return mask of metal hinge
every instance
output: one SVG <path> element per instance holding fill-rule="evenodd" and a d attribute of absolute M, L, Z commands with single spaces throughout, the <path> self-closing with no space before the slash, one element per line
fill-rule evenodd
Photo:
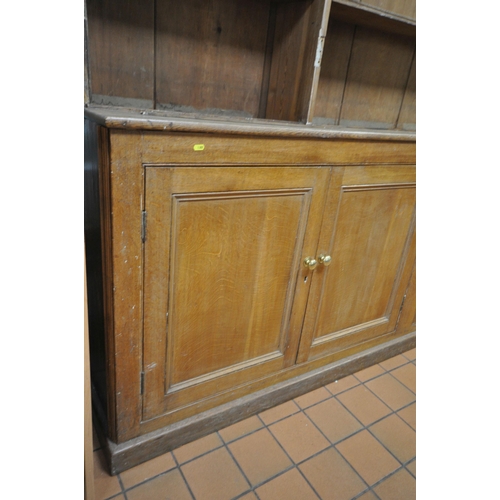
<path fill-rule="evenodd" d="M 147 213 L 146 211 L 142 211 L 142 217 L 141 234 L 142 242 L 144 243 L 146 240 L 146 223 Z"/>
<path fill-rule="evenodd" d="M 144 391 L 144 378 L 145 374 L 142 370 L 141 372 L 140 379 L 140 395 L 143 395 Z"/>

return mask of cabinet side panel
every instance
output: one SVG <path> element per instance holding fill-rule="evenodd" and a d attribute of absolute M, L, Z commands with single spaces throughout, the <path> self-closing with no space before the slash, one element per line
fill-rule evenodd
<path fill-rule="evenodd" d="M 110 168 L 109 172 L 111 200 L 109 210 L 112 215 L 112 224 L 110 228 L 112 255 L 112 278 L 106 281 L 112 282 L 113 302 L 112 306 L 113 328 L 108 336 L 110 344 L 108 357 L 115 377 L 114 396 L 116 411 L 116 442 L 121 442 L 136 436 L 138 432 L 141 414 L 142 327 L 143 323 L 142 285 L 143 281 L 142 218 L 143 203 L 144 177 L 141 154 L 141 133 L 118 134 L 111 130 L 110 139 Z"/>
<path fill-rule="evenodd" d="M 100 158 L 105 152 L 99 152 L 100 143 L 105 143 L 105 131 L 89 120 L 85 120 L 84 125 L 85 142 L 84 147 L 84 224 L 88 296 L 89 345 L 91 357 L 91 376 L 95 394 L 99 399 L 101 408 L 106 409 L 108 393 L 107 386 L 107 371 L 105 331 L 105 302 L 103 278 L 103 263 L 105 259 L 103 253 L 102 221 L 104 208 L 102 204 L 102 188 L 100 180 Z"/>
<path fill-rule="evenodd" d="M 154 0 L 144 0 L 137 2 L 129 0 L 118 2 L 111 0 L 87 0 L 89 68 L 92 79 L 91 84 L 92 102 L 97 104 L 118 105 L 152 108 L 154 96 Z"/>

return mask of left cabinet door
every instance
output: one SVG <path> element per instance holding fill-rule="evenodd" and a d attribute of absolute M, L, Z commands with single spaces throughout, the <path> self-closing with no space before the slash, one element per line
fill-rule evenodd
<path fill-rule="evenodd" d="M 142 422 L 164 415 L 162 422 L 173 422 L 255 390 L 251 383 L 268 380 L 272 384 L 272 376 L 295 362 L 303 316 L 310 283 L 307 279 L 307 270 L 301 263 L 306 256 L 315 255 L 330 169 L 323 167 L 149 166 L 145 167 L 144 195 L 145 224 L 143 298 L 144 302 L 143 373 L 144 380 Z"/>

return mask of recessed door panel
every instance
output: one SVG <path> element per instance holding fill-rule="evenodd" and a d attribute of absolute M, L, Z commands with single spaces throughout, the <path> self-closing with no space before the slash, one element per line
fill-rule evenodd
<path fill-rule="evenodd" d="M 294 190 L 270 191 L 261 190 L 230 193 L 173 195 L 171 279 L 171 297 L 169 306 L 170 326 L 170 360 L 167 378 L 172 386 L 205 375 L 243 363 L 255 362 L 267 355 L 282 356 L 285 338 L 284 321 L 290 306 L 288 284 L 292 285 L 291 269 L 297 251 L 296 238 L 303 239 L 304 227 L 301 223 L 307 214 L 310 196 L 308 190 Z"/>
<path fill-rule="evenodd" d="M 297 279 L 304 253 L 314 253 L 318 238 L 326 190 L 319 188 L 327 182 L 330 168 L 258 167 L 177 167 L 147 166 L 145 177 L 145 206 L 146 218 L 144 288 L 144 370 L 143 419 L 176 412 L 202 400 L 217 403 L 234 388 L 277 372 L 294 362 L 300 333 L 299 319 L 303 315 L 309 284 Z"/>

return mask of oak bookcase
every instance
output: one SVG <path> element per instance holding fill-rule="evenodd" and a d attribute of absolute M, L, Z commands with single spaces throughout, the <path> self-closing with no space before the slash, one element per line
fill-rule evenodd
<path fill-rule="evenodd" d="M 415 79 L 415 3 L 407 0 L 333 1 L 204 0 L 125 2 L 86 0 L 85 103 L 85 217 L 91 366 L 97 427 L 105 441 L 110 470 L 114 474 L 236 421 L 415 346 L 415 188 L 416 184 Z"/>

